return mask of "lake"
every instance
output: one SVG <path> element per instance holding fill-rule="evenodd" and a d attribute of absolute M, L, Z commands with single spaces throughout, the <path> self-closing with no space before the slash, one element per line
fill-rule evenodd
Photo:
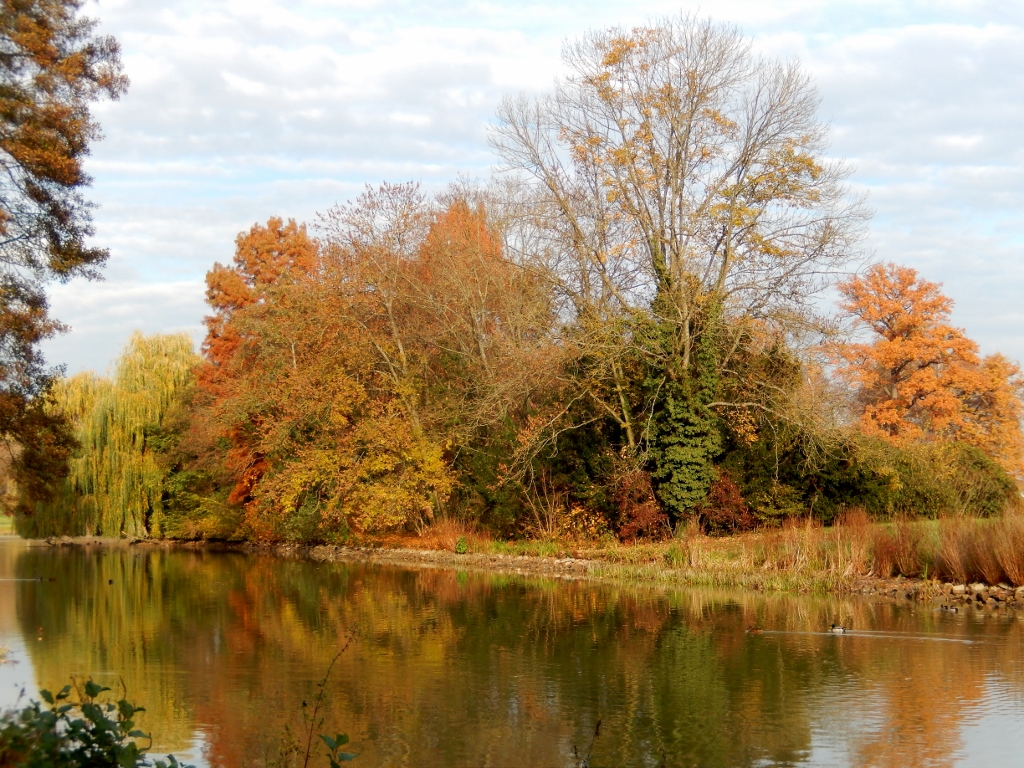
<path fill-rule="evenodd" d="M 21 688 L 58 690 L 73 676 L 127 689 L 128 698 L 147 708 L 140 725 L 153 733 L 156 752 L 172 752 L 200 766 L 255 766 L 279 748 L 288 731 L 301 733 L 303 701 L 311 708 L 319 681 L 338 656 L 327 682 L 321 733 L 348 733 L 355 766 L 569 766 L 589 752 L 591 766 L 946 765 L 1024 765 L 1024 612 L 970 608 L 953 615 L 928 604 L 685 589 L 672 590 L 439 569 L 411 569 L 348 563 L 317 563 L 262 554 L 161 549 L 33 546 L 10 538 L 0 540 L 0 636 L 15 663 L 0 665 L 0 705 L 13 705 Z M 852 627 L 846 636 L 824 632 L 833 621 Z"/>

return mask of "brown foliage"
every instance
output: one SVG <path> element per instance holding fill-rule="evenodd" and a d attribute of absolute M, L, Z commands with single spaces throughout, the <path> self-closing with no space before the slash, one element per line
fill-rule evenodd
<path fill-rule="evenodd" d="M 650 539 L 663 539 L 670 533 L 668 517 L 661 508 L 656 499 L 649 474 L 641 470 L 633 470 L 623 474 L 617 479 L 613 494 L 613 500 L 618 507 L 620 524 L 618 534 L 621 540 Z"/>
<path fill-rule="evenodd" d="M 755 529 L 757 521 L 746 504 L 739 487 L 727 472 L 719 471 L 717 478 L 710 488 L 707 500 L 699 511 L 700 517 L 708 533 L 725 534 Z"/>
<path fill-rule="evenodd" d="M 105 96 L 116 100 L 129 84 L 121 69 L 119 46 L 113 38 L 92 35 L 97 22 L 77 15 L 83 3 L 78 0 L 49 0 L 45 2 L 0 1 L 0 234 L 0 435 L 6 441 L 26 447 L 12 465 L 27 500 L 47 495 L 52 482 L 63 475 L 71 441 L 64 421 L 52 417 L 42 404 L 52 376 L 37 345 L 65 329 L 49 317 L 44 284 L 53 277 L 64 281 L 77 275 L 95 279 L 108 251 L 86 244 L 93 231 L 90 206 L 81 193 L 91 180 L 81 167 L 93 141 L 100 138 L 99 127 L 90 112 L 92 103 Z"/>
<path fill-rule="evenodd" d="M 212 430 L 214 439 L 224 436 L 230 443 L 224 462 L 234 481 L 229 496 L 230 504 L 245 504 L 252 500 L 254 488 L 267 469 L 266 456 L 254 446 L 254 434 L 259 431 L 265 415 L 258 412 L 230 412 L 229 403 L 234 403 L 249 376 L 262 374 L 247 365 L 254 359 L 250 351 L 242 348 L 245 343 L 258 344 L 261 340 L 246 334 L 247 309 L 256 308 L 273 291 L 308 277 L 316 267 L 317 243 L 307 236 L 306 229 L 290 219 L 286 225 L 280 218 L 270 218 L 266 226 L 256 225 L 236 238 L 236 251 L 232 267 L 215 264 L 207 275 L 207 302 L 214 311 L 205 318 L 207 334 L 202 347 L 206 359 L 196 371 L 199 393 L 197 419 L 213 419 L 213 427 L 196 425 L 196 432 Z M 296 353 L 293 341 L 289 351 Z"/>
<path fill-rule="evenodd" d="M 975 571 L 971 557 L 970 534 L 973 527 L 966 517 L 940 519 L 940 538 L 936 561 L 936 575 L 962 583 L 965 583 L 973 578 Z"/>
<path fill-rule="evenodd" d="M 452 483 L 451 464 L 475 441 L 486 440 L 489 428 L 523 424 L 558 352 L 549 337 L 554 318 L 545 284 L 504 257 L 501 237 L 481 202 L 455 190 L 438 206 L 424 197 L 415 185 L 384 185 L 321 217 L 319 242 L 309 237 L 303 227 L 276 218 L 239 236 L 233 266 L 216 265 L 207 278 L 207 300 L 213 309 L 204 346 L 206 360 L 198 372 L 200 416 L 192 432 L 208 446 L 225 437 L 230 444 L 223 463 L 231 475 L 230 502 L 245 505 L 251 534 L 262 538 L 305 537 L 323 529 L 380 531 L 405 526 L 421 528 L 445 507 Z"/>
<path fill-rule="evenodd" d="M 1015 509 L 1006 513 L 997 524 L 997 531 L 993 538 L 994 551 L 999 564 L 1011 582 L 1015 585 L 1024 585 L 1024 511 Z"/>
<path fill-rule="evenodd" d="M 905 518 L 901 518 L 891 525 L 878 525 L 873 532 L 871 549 L 874 576 L 887 577 L 897 574 L 910 577 L 920 575 L 923 565 L 919 550 L 921 539 L 921 533 L 915 525 Z"/>
<path fill-rule="evenodd" d="M 436 519 L 428 526 L 423 529 L 416 540 L 418 545 L 424 548 L 454 552 L 460 539 L 465 539 L 467 543 L 472 542 L 475 547 L 481 547 L 488 541 L 487 537 L 479 532 L 475 526 L 450 517 Z"/>

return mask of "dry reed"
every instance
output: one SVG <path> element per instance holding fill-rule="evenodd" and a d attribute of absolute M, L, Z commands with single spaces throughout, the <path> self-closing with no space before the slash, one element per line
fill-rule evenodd
<path fill-rule="evenodd" d="M 1024 512 L 1018 509 L 1007 512 L 997 524 L 997 534 L 993 538 L 993 549 L 1000 565 L 1011 582 L 1016 585 L 1024 585 Z"/>
<path fill-rule="evenodd" d="M 460 539 L 464 539 L 471 550 L 475 551 L 485 549 L 490 538 L 473 526 L 451 517 L 436 518 L 429 526 L 424 529 L 418 540 L 421 547 L 429 549 L 455 552 Z"/>

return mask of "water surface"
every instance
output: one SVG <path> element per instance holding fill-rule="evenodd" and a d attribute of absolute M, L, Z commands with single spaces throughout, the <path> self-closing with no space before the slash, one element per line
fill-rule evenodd
<path fill-rule="evenodd" d="M 184 755 L 200 766 L 253 766 L 279 746 L 287 728 L 300 732 L 303 701 L 313 703 L 317 683 L 348 638 L 326 686 L 323 732 L 348 732 L 356 766 L 566 766 L 592 748 L 590 766 L 935 765 L 1012 765 L 1024 762 L 1024 620 L 1013 613 L 984 610 L 947 614 L 928 605 L 694 590 L 671 591 L 482 573 L 289 560 L 265 555 L 130 548 L 39 547 L 8 539 L 0 544 L 0 637 L 17 663 L 0 666 L 0 704 L 14 703 L 21 687 L 58 689 L 73 676 L 127 688 L 129 698 L 148 708 L 142 726 L 153 732 L 156 750 Z M 823 632 L 833 621 L 853 627 L 842 637 Z"/>

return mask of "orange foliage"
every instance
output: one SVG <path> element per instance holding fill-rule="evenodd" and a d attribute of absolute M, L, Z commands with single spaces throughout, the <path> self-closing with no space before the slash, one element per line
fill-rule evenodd
<path fill-rule="evenodd" d="M 1019 479 L 1024 469 L 1024 439 L 1019 421 L 1024 413 L 1021 398 L 1023 381 L 1019 366 L 1001 355 L 979 358 L 977 344 L 948 322 L 954 301 L 940 292 L 940 285 L 924 280 L 911 268 L 890 264 L 872 266 L 863 277 L 854 277 L 837 285 L 843 299 L 840 306 L 875 335 L 870 343 L 837 344 L 832 349 L 843 377 L 853 386 L 863 409 L 860 420 L 863 431 L 892 440 L 945 439 L 959 440 L 984 450 Z"/>
<path fill-rule="evenodd" d="M 501 235 L 492 225 L 482 204 L 454 191 L 437 205 L 427 200 L 414 185 L 384 185 L 321 217 L 319 242 L 308 237 L 304 228 L 275 218 L 240 235 L 233 266 L 216 265 L 207 276 L 207 299 L 214 312 L 206 320 L 205 361 L 197 372 L 198 394 L 191 441 L 230 476 L 229 503 L 244 506 L 248 534 L 260 539 L 337 537 L 348 531 L 384 531 L 427 524 L 450 495 L 458 453 L 494 426 L 522 422 L 555 352 L 549 338 L 554 315 L 545 282 L 504 257 Z"/>
<path fill-rule="evenodd" d="M 233 266 L 227 267 L 216 263 L 207 276 L 207 301 L 215 313 L 206 317 L 207 335 L 203 344 L 203 350 L 211 364 L 203 371 L 208 381 L 218 366 L 222 366 L 234 355 L 241 340 L 237 323 L 232 322 L 238 312 L 265 297 L 267 289 L 283 280 L 309 274 L 315 268 L 317 257 L 317 243 L 307 236 L 305 225 L 297 225 L 292 219 L 285 225 L 280 218 L 270 218 L 266 226 L 254 225 L 249 232 L 240 234 L 236 240 L 236 252 Z"/>
<path fill-rule="evenodd" d="M 214 411 L 233 395 L 240 372 L 232 366 L 246 337 L 242 320 L 244 311 L 264 299 L 271 288 L 284 282 L 293 281 L 311 273 L 316 265 L 318 246 L 307 234 L 305 228 L 290 220 L 285 225 L 280 218 L 270 218 L 266 226 L 254 225 L 248 232 L 238 235 L 233 267 L 216 264 L 207 275 L 207 302 L 215 312 L 205 318 L 207 334 L 202 345 L 206 360 L 197 370 L 197 384 L 207 407 Z M 251 498 L 253 488 L 266 470 L 265 458 L 253 448 L 247 437 L 261 418 L 257 413 L 212 427 L 230 440 L 231 446 L 226 455 L 226 466 L 233 474 L 235 485 L 228 498 L 231 503 L 244 503 Z"/>

